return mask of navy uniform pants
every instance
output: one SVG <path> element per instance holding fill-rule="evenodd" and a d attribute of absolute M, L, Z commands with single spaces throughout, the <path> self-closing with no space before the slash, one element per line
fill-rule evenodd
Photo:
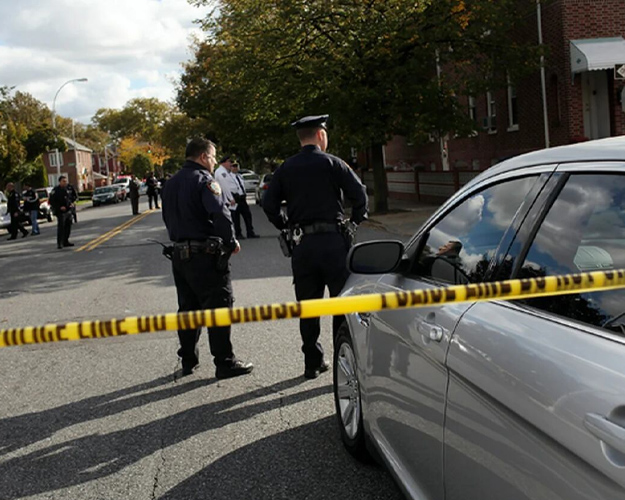
<path fill-rule="evenodd" d="M 232 289 L 229 270 L 219 271 L 216 267 L 216 257 L 211 254 L 191 254 L 189 260 L 181 260 L 175 251 L 172 263 L 174 280 L 178 295 L 179 312 L 226 307 L 231 307 L 233 301 L 232 296 Z M 210 351 L 214 359 L 215 365 L 230 365 L 234 359 L 233 349 L 230 339 L 231 327 L 214 327 L 208 329 Z M 178 330 L 180 345 L 178 354 L 182 359 L 183 363 L 193 365 L 199 362 L 199 351 L 197 346 L 202 328 L 188 330 Z"/>
<path fill-rule="evenodd" d="M 59 211 L 57 215 L 57 246 L 63 246 L 69 243 L 69 238 L 71 233 L 72 221 L 72 214 L 71 210 L 63 212 Z"/>
<path fill-rule="evenodd" d="M 243 196 L 241 201 L 237 201 L 237 209 L 232 213 L 236 236 L 242 235 L 241 218 L 242 217 L 245 225 L 247 236 L 250 237 L 255 234 L 253 226 L 252 217 L 251 211 L 247 202 L 244 196 Z"/>
<path fill-rule="evenodd" d="M 296 297 L 297 301 L 322 298 L 327 287 L 331 298 L 337 296 L 343 288 L 349 273 L 346 267 L 346 259 L 348 251 L 346 241 L 339 232 L 305 235 L 293 251 L 292 264 Z M 300 331 L 303 344 L 302 349 L 305 359 L 305 367 L 313 369 L 319 367 L 324 357 L 324 350 L 318 341 L 320 333 L 320 318 L 300 319 Z M 336 332 L 338 318 L 334 318 L 333 328 Z"/>

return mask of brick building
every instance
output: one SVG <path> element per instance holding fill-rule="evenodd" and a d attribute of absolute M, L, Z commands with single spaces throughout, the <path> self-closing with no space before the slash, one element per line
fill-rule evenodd
<path fill-rule="evenodd" d="M 92 166 L 96 182 L 96 186 L 99 186 L 111 184 L 116 177 L 123 172 L 123 165 L 119 159 L 118 155 L 112 149 L 106 148 L 106 155 L 103 151 L 102 153 L 93 152 L 92 157 Z"/>
<path fill-rule="evenodd" d="M 548 121 L 548 143 L 549 147 L 625 134 L 625 123 L 622 98 L 625 80 L 614 70 L 625 62 L 625 0 L 543 0 L 541 7 L 543 40 L 548 49 L 545 65 L 545 85 Z M 404 137 L 396 137 L 387 144 L 384 150 L 391 196 L 425 199 L 447 197 L 477 173 L 507 158 L 545 147 L 547 143 L 544 122 L 541 76 L 538 72 L 516 86 L 465 99 L 468 113 L 475 122 L 475 132 L 472 137 L 450 139 L 442 144 L 437 140 L 425 145 L 415 146 L 408 144 Z M 533 21 L 534 31 L 528 34 L 538 42 L 538 20 L 535 12 Z M 366 177 L 367 185 L 373 181 L 370 173 Z"/>
<path fill-rule="evenodd" d="M 43 159 L 48 175 L 48 181 L 50 186 L 54 186 L 58 184 L 58 179 L 60 175 L 64 175 L 68 178 L 68 182 L 77 188 L 79 192 L 84 190 L 93 189 L 93 176 L 91 154 L 92 156 L 92 150 L 66 137 L 61 137 L 67 146 L 67 151 L 56 153 L 53 151 L 43 155 Z"/>

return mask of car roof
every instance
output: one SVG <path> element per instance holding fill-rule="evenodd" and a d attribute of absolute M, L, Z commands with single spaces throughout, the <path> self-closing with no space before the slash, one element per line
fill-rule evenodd
<path fill-rule="evenodd" d="M 601 161 L 625 161 L 625 136 L 620 136 L 569 145 L 534 151 L 504 161 L 488 169 L 474 179 L 471 184 L 477 183 L 494 176 L 528 167 L 541 165 Z"/>

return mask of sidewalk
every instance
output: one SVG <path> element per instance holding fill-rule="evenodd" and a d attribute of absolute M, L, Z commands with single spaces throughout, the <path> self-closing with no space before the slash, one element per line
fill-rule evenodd
<path fill-rule="evenodd" d="M 422 203 L 416 201 L 391 199 L 389 197 L 389 212 L 385 214 L 381 214 L 371 213 L 369 219 L 364 224 L 374 228 L 380 228 L 390 233 L 405 236 L 412 236 L 429 217 L 438 209 L 439 205 Z M 372 198 L 369 203 L 372 203 Z"/>

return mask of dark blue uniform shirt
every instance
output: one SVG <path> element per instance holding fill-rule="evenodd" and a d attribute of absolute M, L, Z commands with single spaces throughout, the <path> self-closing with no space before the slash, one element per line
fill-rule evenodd
<path fill-rule="evenodd" d="M 220 237 L 226 245 L 233 249 L 235 245 L 233 224 L 225 198 L 218 184 L 204 167 L 188 159 L 179 171 L 168 180 L 162 196 L 163 206 L 163 219 L 168 231 L 170 240 L 175 242 L 194 241 L 206 241 L 208 237 Z"/>
<path fill-rule="evenodd" d="M 335 223 L 344 217 L 343 196 L 351 203 L 352 209 L 351 220 L 358 224 L 367 217 L 367 197 L 365 187 L 350 167 L 339 158 L 324 152 L 316 145 L 303 146 L 299 153 L 289 158 L 275 172 L 268 189 L 263 198 L 263 208 L 269 219 L 279 230 L 287 227 L 280 215 L 281 202 L 286 200 L 287 206 L 288 224 L 306 225 L 318 222 Z"/>

